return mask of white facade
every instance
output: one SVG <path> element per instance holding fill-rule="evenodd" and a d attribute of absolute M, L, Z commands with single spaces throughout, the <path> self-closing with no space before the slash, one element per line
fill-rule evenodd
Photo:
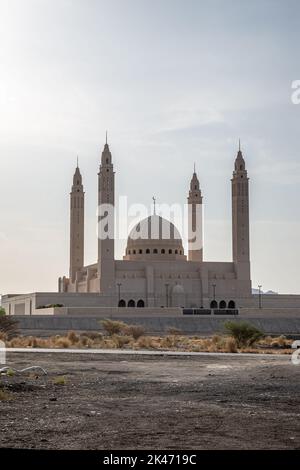
<path fill-rule="evenodd" d="M 131 307 L 135 306 L 156 307 L 231 307 L 247 305 L 252 297 L 251 290 L 249 242 L 249 182 L 244 159 L 240 148 L 235 161 L 232 183 L 233 262 L 210 262 L 204 260 L 203 247 L 196 250 L 189 249 L 186 257 L 179 232 L 173 224 L 155 214 L 140 222 L 138 229 L 144 231 L 149 229 L 148 235 L 135 240 L 129 235 L 126 251 L 122 260 L 116 260 L 114 254 L 114 238 L 98 239 L 98 260 L 94 265 L 83 266 L 84 197 L 81 176 L 78 167 L 75 173 L 71 196 L 70 276 L 59 278 L 59 293 L 99 293 L 104 305 Z M 98 175 L 98 204 L 115 204 L 115 174 L 110 149 L 106 142 L 101 158 L 100 169 Z M 190 184 L 188 196 L 190 225 L 195 231 L 195 225 L 203 223 L 195 213 L 202 214 L 201 207 L 203 198 L 195 169 Z M 152 238 L 151 227 L 159 226 L 159 235 Z M 81 205 L 74 210 L 74 197 L 79 197 Z M 169 239 L 161 235 L 165 228 L 170 231 Z"/>
<path fill-rule="evenodd" d="M 250 269 L 249 212 L 249 181 L 244 158 L 240 149 L 235 160 L 232 181 L 232 244 L 233 258 L 232 262 L 210 262 L 205 260 L 203 246 L 192 250 L 192 234 L 198 224 L 202 224 L 202 203 L 203 199 L 196 171 L 192 175 L 188 195 L 190 226 L 188 253 L 185 253 L 180 234 L 172 223 L 155 214 L 139 222 L 129 235 L 126 250 L 122 260 L 116 260 L 114 253 L 114 237 L 98 240 L 98 259 L 93 265 L 84 266 L 84 193 L 81 174 L 77 164 L 70 196 L 70 257 L 69 276 L 60 278 L 58 292 L 44 292 L 24 294 L 10 294 L 2 296 L 2 304 L 8 315 L 101 315 L 119 315 L 122 307 L 126 307 L 126 314 L 141 316 L 148 315 L 155 316 L 182 315 L 182 310 L 175 307 L 215 309 L 238 308 L 241 315 L 276 316 L 292 317 L 300 315 L 300 295 L 252 295 Z M 111 153 L 106 142 L 101 158 L 100 169 L 98 175 L 98 203 L 115 205 L 115 191 L 114 170 Z M 137 237 L 137 232 L 143 236 Z"/>

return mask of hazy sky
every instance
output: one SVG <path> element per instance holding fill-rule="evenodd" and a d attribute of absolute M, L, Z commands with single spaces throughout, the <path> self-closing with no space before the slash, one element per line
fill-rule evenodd
<path fill-rule="evenodd" d="M 243 0 L 0 0 L 0 293 L 57 290 L 57 277 L 68 273 L 69 249 L 69 192 L 78 153 L 86 194 L 86 263 L 96 262 L 96 241 L 97 171 L 107 128 L 115 166 L 117 195 L 127 195 L 131 203 L 141 202 L 150 205 L 154 193 L 160 203 L 185 203 L 195 160 L 205 203 L 205 260 L 231 261 L 231 202 L 230 183 L 239 137 L 251 180 L 251 253 L 253 288 L 262 283 L 264 290 L 271 289 L 284 293 L 300 293 L 300 158 L 300 106 L 291 103 L 291 82 L 300 78 L 299 53 L 300 29 L 300 2 L 291 0 L 253 1 Z M 124 243 L 117 246 L 117 257 L 123 256 Z"/>

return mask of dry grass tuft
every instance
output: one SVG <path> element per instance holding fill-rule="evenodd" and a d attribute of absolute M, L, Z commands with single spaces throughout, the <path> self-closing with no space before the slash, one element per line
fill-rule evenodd
<path fill-rule="evenodd" d="M 226 338 L 225 348 L 225 352 L 233 353 L 237 353 L 238 351 L 237 344 L 235 339 L 231 337 L 227 337 L 229 338 Z"/>
<path fill-rule="evenodd" d="M 0 332 L 0 341 L 6 342 L 8 338 L 6 333 L 5 333 L 1 331 Z"/>
<path fill-rule="evenodd" d="M 65 376 L 57 376 L 59 377 L 55 377 L 53 380 L 54 385 L 56 385 L 63 386 L 67 384 L 67 381 Z"/>
<path fill-rule="evenodd" d="M 74 345 L 78 343 L 80 339 L 79 335 L 77 335 L 74 331 L 70 331 L 67 336 L 68 340 L 70 341 L 72 345 Z"/>
<path fill-rule="evenodd" d="M 56 335 L 49 338 L 27 337 L 20 336 L 12 339 L 6 343 L 8 347 L 41 348 L 84 348 L 119 349 L 117 348 L 137 349 L 170 350 L 192 352 L 228 352 L 232 353 L 241 352 L 276 354 L 282 353 L 287 354 L 292 354 L 291 346 L 292 340 L 288 339 L 283 336 L 275 337 L 266 337 L 259 340 L 256 344 L 239 346 L 238 341 L 231 336 L 218 334 L 208 337 L 186 336 L 180 335 L 178 331 L 169 330 L 169 335 L 163 336 L 145 336 L 143 328 L 137 325 L 128 325 L 122 322 L 117 322 L 119 327 L 120 332 L 105 336 L 98 332 L 88 332 L 79 334 L 71 331 L 65 336 Z"/>
<path fill-rule="evenodd" d="M 72 343 L 68 337 L 59 337 L 61 338 L 57 338 L 54 344 L 54 347 L 57 348 L 70 348 L 72 345 Z"/>
<path fill-rule="evenodd" d="M 138 349 L 158 349 L 156 348 L 157 342 L 156 344 L 152 337 L 148 336 L 141 336 L 137 341 L 135 344 L 135 348 Z"/>
<path fill-rule="evenodd" d="M 10 392 L 4 389 L 0 389 L 0 401 L 7 401 L 12 399 L 12 396 Z"/>
<path fill-rule="evenodd" d="M 119 335 L 113 335 L 111 338 L 112 341 L 115 346 L 115 348 L 123 348 L 124 346 L 129 344 L 132 340 L 133 339 L 129 336 Z"/>

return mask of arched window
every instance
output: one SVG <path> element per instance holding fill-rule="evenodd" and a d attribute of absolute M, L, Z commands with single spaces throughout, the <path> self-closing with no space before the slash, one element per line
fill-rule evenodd
<path fill-rule="evenodd" d="M 217 301 L 216 300 L 212 300 L 214 301 L 211 301 L 210 306 L 211 309 L 217 309 L 218 307 Z"/>
<path fill-rule="evenodd" d="M 161 254 L 165 254 L 165 249 L 161 249 Z"/>
<path fill-rule="evenodd" d="M 145 304 L 143 300 L 141 298 L 139 301 L 138 299 L 137 306 L 137 307 L 142 308 L 146 307 L 145 306 Z"/>
<path fill-rule="evenodd" d="M 220 300 L 219 308 L 222 309 L 226 309 L 226 303 L 223 299 L 221 302 Z"/>
<path fill-rule="evenodd" d="M 128 301 L 128 307 L 135 307 L 135 301 L 132 299 Z"/>
<path fill-rule="evenodd" d="M 175 254 L 178 254 L 178 250 L 175 250 Z"/>
<path fill-rule="evenodd" d="M 230 300 L 228 304 L 228 308 L 231 309 L 235 309 L 235 302 L 232 300 Z"/>
<path fill-rule="evenodd" d="M 172 249 L 169 249 L 169 254 L 172 254 Z"/>
<path fill-rule="evenodd" d="M 118 307 L 126 307 L 126 303 L 125 300 L 121 299 L 118 304 Z"/>
<path fill-rule="evenodd" d="M 133 254 L 135 255 L 136 254 L 136 250 L 133 250 Z"/>
<path fill-rule="evenodd" d="M 129 256 L 131 253 L 131 251 L 129 249 L 128 252 Z"/>
<path fill-rule="evenodd" d="M 150 254 L 150 249 L 146 249 L 146 254 Z"/>
<path fill-rule="evenodd" d="M 142 254 L 143 252 L 141 248 L 139 251 L 139 254 Z"/>
<path fill-rule="evenodd" d="M 155 248 L 153 251 L 154 254 L 157 254 L 158 252 L 157 248 L 156 250 Z"/>

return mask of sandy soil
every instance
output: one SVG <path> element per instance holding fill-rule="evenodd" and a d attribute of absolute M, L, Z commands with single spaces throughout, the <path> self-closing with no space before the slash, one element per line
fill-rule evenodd
<path fill-rule="evenodd" d="M 48 369 L 48 376 L 22 375 L 0 377 L 0 388 L 8 390 L 9 400 L 0 401 L 0 447 L 8 447 L 50 449 L 300 449 L 300 366 L 292 365 L 289 357 L 267 356 L 263 358 L 217 356 L 185 357 L 136 356 L 61 354 L 27 354 L 15 353 L 8 356 L 8 365 L 20 368 L 35 364 Z M 61 374 L 67 380 L 63 386 L 54 383 Z"/>

